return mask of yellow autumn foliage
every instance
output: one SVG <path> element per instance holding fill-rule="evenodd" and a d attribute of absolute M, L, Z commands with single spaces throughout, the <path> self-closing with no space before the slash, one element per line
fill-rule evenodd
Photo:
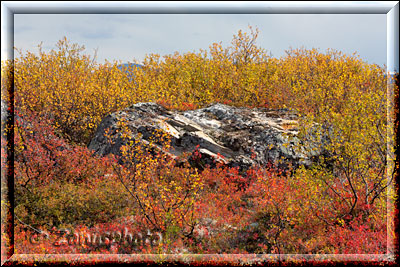
<path fill-rule="evenodd" d="M 387 79 L 384 67 L 367 63 L 355 54 L 347 55 L 339 51 L 329 50 L 323 53 L 315 49 L 290 49 L 282 58 L 274 58 L 256 44 L 259 31 L 250 27 L 250 33 L 240 31 L 234 36 L 230 46 L 224 47 L 219 43 L 214 43 L 206 50 L 166 55 L 150 54 L 142 61 L 142 67 L 126 67 L 122 69 L 119 62 L 97 63 L 94 57 L 84 54 L 84 47 L 71 43 L 65 38 L 57 42 L 57 49 L 45 53 L 40 46 L 38 54 L 20 51 L 15 60 L 2 62 L 2 99 L 10 99 L 5 89 L 14 84 L 15 107 L 18 112 L 35 111 L 38 115 L 52 119 L 57 132 L 71 143 L 88 145 L 98 125 L 105 116 L 139 102 L 157 102 L 169 108 L 182 110 L 200 108 L 214 102 L 220 102 L 240 107 L 287 108 L 297 110 L 300 115 L 299 125 L 300 137 L 309 137 L 309 130 L 316 129 L 309 141 L 312 149 L 324 149 L 325 158 L 321 157 L 319 163 L 309 168 L 299 168 L 288 179 L 288 184 L 294 188 L 300 185 L 302 189 L 285 198 L 288 213 L 292 218 L 292 223 L 304 230 L 310 228 L 320 229 L 325 234 L 323 225 L 344 225 L 357 217 L 383 223 L 387 220 L 387 200 L 394 200 L 394 193 L 388 194 L 387 189 L 393 178 L 393 130 L 389 126 L 394 123 L 387 115 L 393 111 L 388 96 Z M 121 150 L 121 155 L 128 159 L 127 167 L 118 166 L 114 171 L 130 195 L 134 197 L 141 213 L 154 229 L 166 231 L 193 230 L 195 224 L 194 213 L 196 202 L 203 186 L 200 176 L 195 169 L 177 167 L 172 160 L 160 154 L 153 155 L 136 140 L 131 138 L 122 121 L 118 126 L 126 143 Z M 298 231 L 287 228 L 281 233 L 303 238 L 304 246 L 319 247 L 315 240 Z M 168 151 L 169 143 L 164 140 L 163 144 Z M 9 78 L 12 73 L 14 77 L 12 84 Z M 162 133 L 154 138 L 164 138 Z M 150 147 L 158 141 L 152 140 Z"/>
<path fill-rule="evenodd" d="M 346 108 L 361 96 L 368 98 L 371 92 L 382 91 L 385 87 L 384 71 L 381 67 L 365 63 L 358 57 L 354 55 L 349 56 L 333 50 L 321 53 L 316 50 L 297 49 L 288 51 L 286 56 L 279 59 L 268 56 L 267 52 L 256 45 L 259 32 L 250 28 L 251 34 L 240 32 L 233 37 L 232 45 L 224 49 L 221 44 L 213 43 L 207 51 L 180 53 L 162 56 L 150 53 L 143 61 L 143 67 L 120 71 L 118 62 L 100 64 L 96 62 L 94 57 L 84 54 L 84 47 L 77 44 L 72 44 L 65 38 L 57 42 L 57 49 L 44 53 L 39 45 L 39 54 L 20 51 L 14 62 L 15 69 L 14 80 L 16 106 L 22 111 L 27 108 L 52 117 L 64 136 L 77 143 L 88 143 L 94 131 L 104 116 L 138 102 L 158 102 L 175 109 L 199 108 L 213 102 L 221 102 L 239 106 L 278 108 L 287 107 L 307 113 L 319 115 L 323 109 L 342 114 Z M 6 71 L 10 62 L 3 62 L 1 71 Z M 128 70 L 132 76 L 125 75 Z"/>

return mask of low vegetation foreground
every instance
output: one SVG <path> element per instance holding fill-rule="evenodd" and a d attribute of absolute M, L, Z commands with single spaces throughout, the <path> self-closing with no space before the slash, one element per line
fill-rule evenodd
<path fill-rule="evenodd" d="M 59 41 L 56 50 L 36 53 L 22 52 L 13 61 L 2 62 L 2 106 L 9 107 L 10 74 L 14 74 L 14 128 L 8 129 L 14 131 L 14 144 L 15 250 L 17 254 L 47 253 L 192 254 L 384 254 L 392 250 L 387 241 L 393 234 L 390 219 L 390 205 L 395 196 L 389 190 L 393 175 L 389 148 L 393 141 L 388 128 L 391 111 L 388 100 L 387 82 L 384 68 L 366 63 L 356 56 L 330 50 L 325 52 L 301 49 L 291 50 L 282 58 L 273 58 L 255 44 L 259 32 L 250 28 L 250 33 L 239 32 L 227 49 L 215 43 L 207 50 L 161 57 L 155 54 L 148 55 L 142 65 L 98 64 L 94 58 L 82 53 L 84 48 L 65 39 Z M 6 157 L 6 143 L 2 136 L 2 159 Z"/>

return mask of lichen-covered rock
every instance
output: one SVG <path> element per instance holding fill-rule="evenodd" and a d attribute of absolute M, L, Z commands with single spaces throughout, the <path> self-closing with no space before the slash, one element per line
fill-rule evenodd
<path fill-rule="evenodd" d="M 179 156 L 185 152 L 192 152 L 197 148 L 201 155 L 203 165 L 208 164 L 212 165 L 214 160 L 222 162 L 230 166 L 237 166 L 242 170 L 248 169 L 251 165 L 258 164 L 263 166 L 270 164 L 280 167 L 284 167 L 290 164 L 296 167 L 302 164 L 308 165 L 312 162 L 312 158 L 318 156 L 322 149 L 318 148 L 306 147 L 298 137 L 298 115 L 294 112 L 287 109 L 271 110 L 261 109 L 238 108 L 217 103 L 201 109 L 182 112 L 168 110 L 155 103 L 139 103 L 120 111 L 109 115 L 103 119 L 88 147 L 100 155 L 105 155 L 111 153 L 119 155 L 119 150 L 123 143 L 122 139 L 118 137 L 117 128 L 117 121 L 123 118 L 134 136 L 141 136 L 142 142 L 148 142 L 155 130 L 163 130 L 171 137 L 171 149 L 164 152 L 174 156 Z M 109 128 L 114 145 L 107 143 L 104 133 Z"/>
<path fill-rule="evenodd" d="M 4 134 L 3 132 L 5 129 L 7 120 L 8 112 L 8 106 L 6 101 L 2 99 L 1 100 L 1 129 L 2 135 Z"/>

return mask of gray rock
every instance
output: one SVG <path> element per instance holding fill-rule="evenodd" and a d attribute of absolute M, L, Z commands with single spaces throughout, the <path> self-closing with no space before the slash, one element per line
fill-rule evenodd
<path fill-rule="evenodd" d="M 310 141 L 308 147 L 298 137 L 299 125 L 298 116 L 295 112 L 285 109 L 274 110 L 260 109 L 238 108 L 217 103 L 201 109 L 182 112 L 167 110 L 156 103 L 139 103 L 118 112 L 110 114 L 102 120 L 89 146 L 96 154 L 104 156 L 110 153 L 120 155 L 119 151 L 124 142 L 117 131 L 117 121 L 124 118 L 134 138 L 140 138 L 142 142 L 148 143 L 154 135 L 154 130 L 161 130 L 167 133 L 171 139 L 171 149 L 167 152 L 155 142 L 157 147 L 173 157 L 177 157 L 186 152 L 193 152 L 198 147 L 202 161 L 195 166 L 201 168 L 208 164 L 212 166 L 216 160 L 231 166 L 238 167 L 243 171 L 256 164 L 264 166 L 271 164 L 278 167 L 285 168 L 290 164 L 294 167 L 301 165 L 310 165 L 313 159 L 319 156 L 322 152 L 321 147 Z M 114 145 L 107 143 L 104 133 L 109 128 Z M 312 140 L 313 133 L 308 135 Z"/>
<path fill-rule="evenodd" d="M 4 132 L 7 120 L 8 114 L 8 106 L 6 101 L 2 99 L 1 100 L 1 132 L 2 136 L 5 135 L 5 132 Z"/>

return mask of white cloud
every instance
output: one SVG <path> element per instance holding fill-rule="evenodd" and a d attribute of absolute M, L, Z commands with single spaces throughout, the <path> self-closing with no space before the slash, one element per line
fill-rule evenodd
<path fill-rule="evenodd" d="M 219 15 L 205 14 L 183 14 L 179 15 L 161 14 L 124 14 L 80 15 L 56 14 L 40 15 L 16 14 L 15 19 L 15 46 L 31 51 L 35 51 L 36 45 L 43 41 L 45 47 L 54 46 L 59 39 L 66 35 L 72 42 L 79 43 L 87 48 L 88 53 L 93 53 L 93 49 L 98 48 L 98 61 L 111 60 L 131 61 L 135 58 L 141 60 L 149 53 L 169 54 L 175 51 L 184 52 L 205 49 L 214 42 L 222 42 L 225 46 L 229 45 L 233 35 L 240 29 L 247 30 L 247 24 L 260 27 L 260 34 L 258 44 L 278 57 L 283 55 L 285 50 L 291 46 L 295 48 L 302 46 L 321 48 L 322 52 L 329 47 L 349 53 L 358 51 L 362 58 L 371 63 L 385 64 L 386 58 L 386 14 L 356 15 L 347 14 L 335 15 L 304 15 L 296 14 L 290 15 L 268 14 L 223 14 Z"/>

